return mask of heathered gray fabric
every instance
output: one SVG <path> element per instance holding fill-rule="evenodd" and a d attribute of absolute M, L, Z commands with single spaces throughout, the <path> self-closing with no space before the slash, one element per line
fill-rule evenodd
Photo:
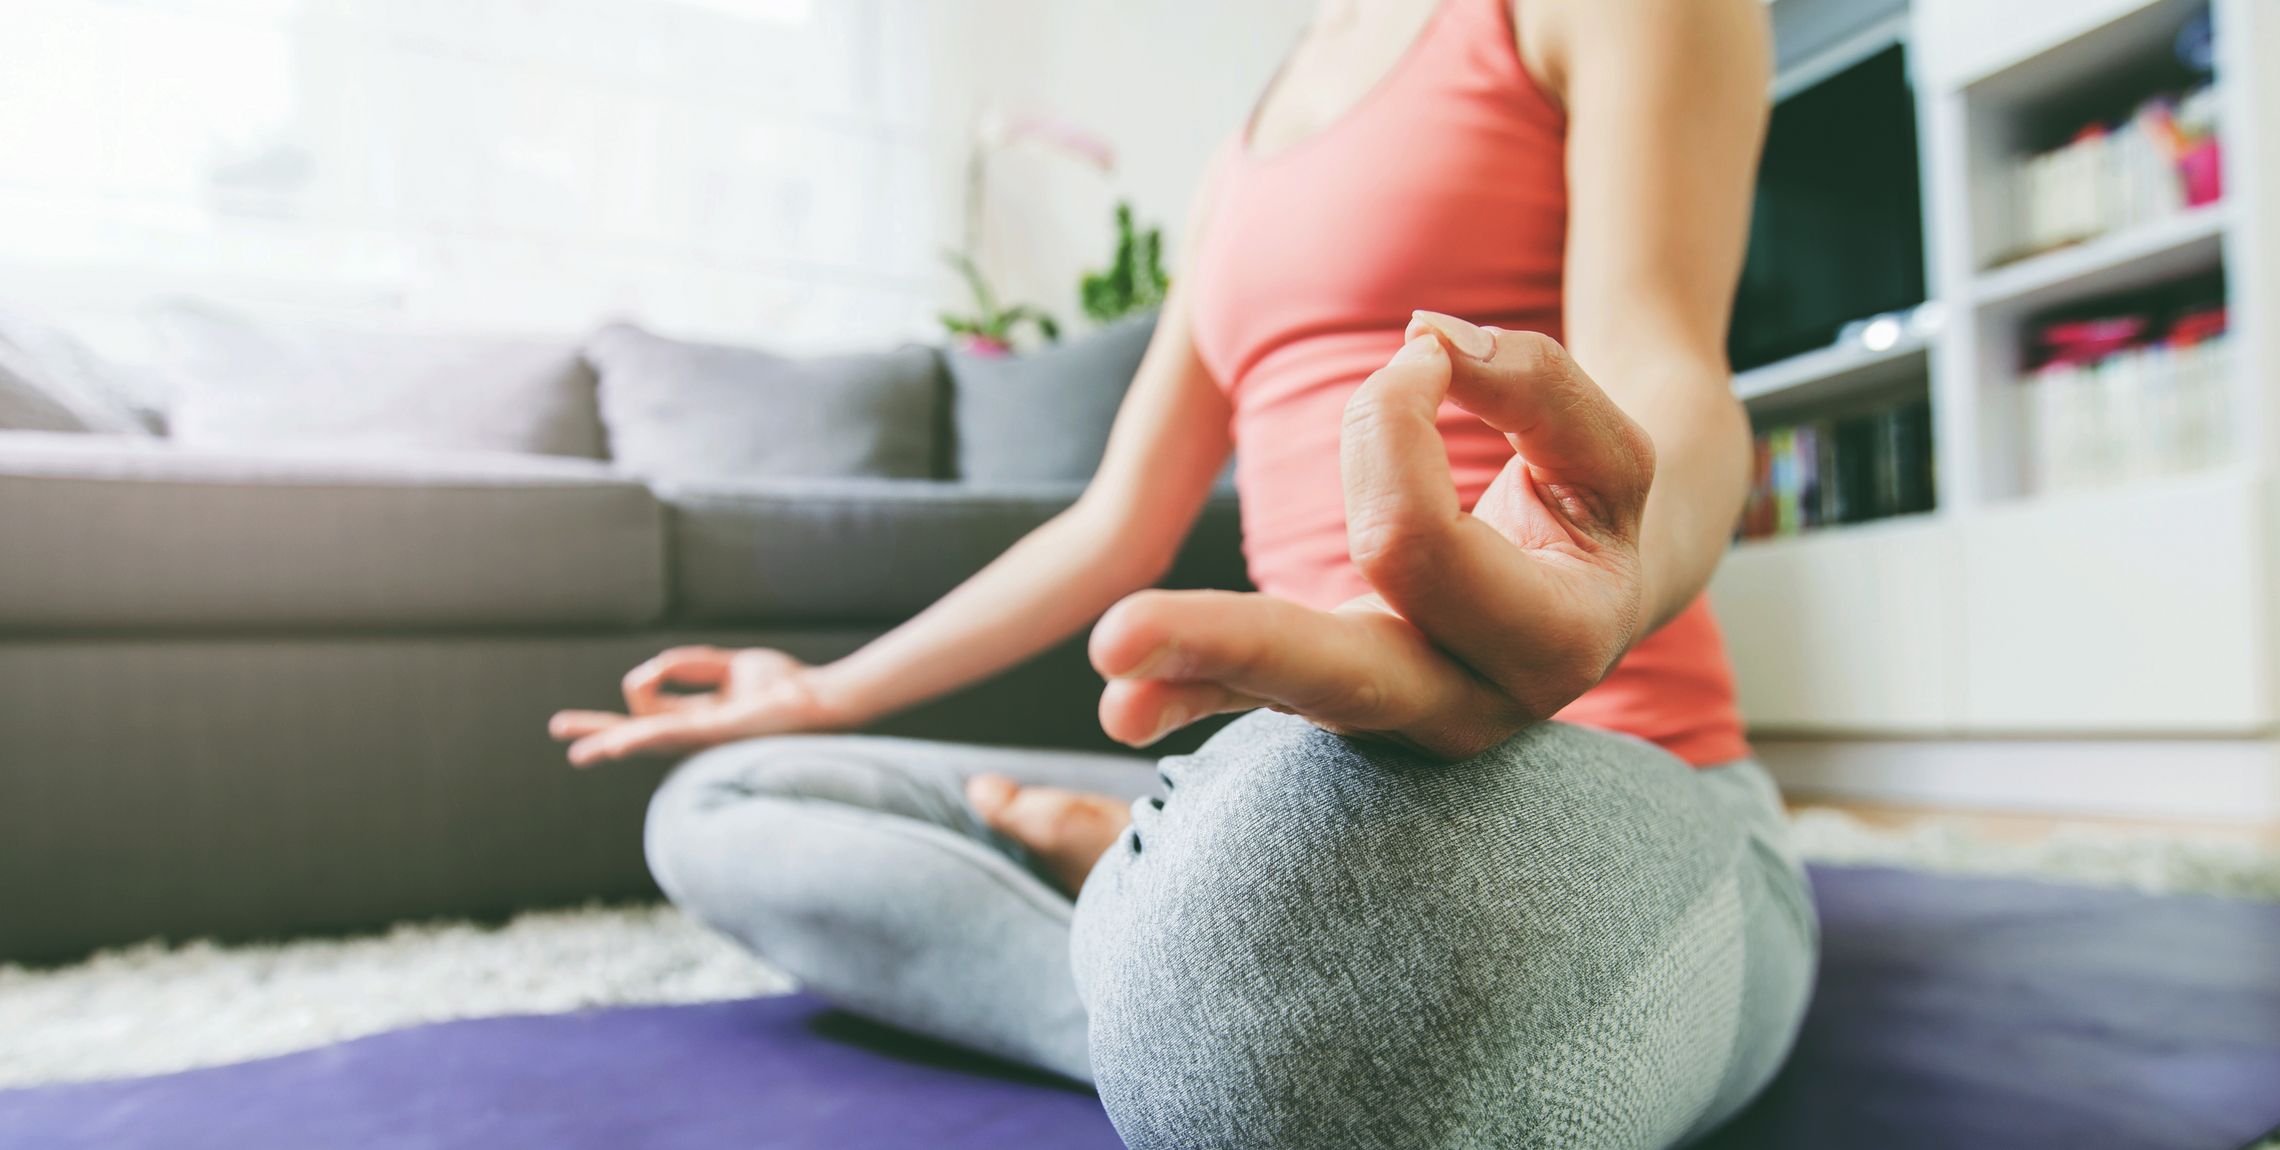
<path fill-rule="evenodd" d="M 1763 770 L 1748 762 L 1700 772 L 1639 741 L 1551 723 L 1465 763 L 1443 764 L 1326 734 L 1297 719 L 1261 712 L 1233 723 L 1195 754 L 1162 761 L 1163 790 L 1135 802 L 1135 828 L 1106 853 L 1069 919 L 1063 901 L 958 802 L 957 778 L 979 768 L 1044 779 L 1055 774 L 1052 756 L 825 737 L 742 744 L 695 759 L 655 800 L 648 833 L 652 866 L 675 899 L 852 1010 L 1095 1082 L 1120 1133 L 1135 1150 L 1219 1147 L 1661 1147 L 1679 1144 L 1728 1118 L 1772 1076 L 1792 1040 L 1812 984 L 1816 930 L 1800 869 L 1784 848 L 1778 802 Z M 1146 770 L 1092 755 L 1067 761 L 1079 787 L 1144 786 Z"/>
<path fill-rule="evenodd" d="M 1134 830 L 1103 858 L 1082 895 L 1072 934 L 1076 976 L 1091 1017 L 1090 1060 L 1108 1110 L 1133 1150 L 1179 1147 L 1656 1147 L 1673 1145 L 1728 1115 L 1763 1084 L 1791 1040 L 1808 992 L 1815 934 L 1800 870 L 1781 852 L 1779 810 L 1760 768 L 1748 763 L 1700 772 L 1637 740 L 1556 724 L 1541 725 L 1478 757 L 1452 765 L 1330 735 L 1290 717 L 1261 712 L 1231 725 L 1195 755 L 1164 760 L 1165 803 L 1136 803 Z"/>
<path fill-rule="evenodd" d="M 1142 794 L 1157 782 L 1148 761 L 1124 756 L 972 746 L 863 736 L 799 736 L 748 741 L 704 752 L 683 765 L 660 789 L 648 813 L 646 843 L 652 874 L 677 905 L 780 965 L 814 993 L 871 1018 L 1079 1079 L 1086 1079 L 1084 1014 L 1068 971 L 1070 901 L 1040 877 L 1016 845 L 984 827 L 963 800 L 963 778 L 990 770 L 1023 780 L 1128 796 Z"/>

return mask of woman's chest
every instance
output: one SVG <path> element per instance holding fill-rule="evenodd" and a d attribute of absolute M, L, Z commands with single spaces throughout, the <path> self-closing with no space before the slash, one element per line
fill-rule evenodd
<path fill-rule="evenodd" d="M 1383 107 L 1338 123 L 1279 155 L 1254 159 L 1234 140 L 1223 154 L 1192 266 L 1182 270 L 1206 364 L 1227 384 L 1287 342 L 1326 333 L 1401 329 L 1413 309 L 1430 308 L 1489 322 L 1538 326 L 1544 315 L 1556 316 L 1566 228 L 1563 133 L 1512 108 L 1506 93 L 1449 88 L 1439 99 L 1407 100 L 1405 117 Z"/>

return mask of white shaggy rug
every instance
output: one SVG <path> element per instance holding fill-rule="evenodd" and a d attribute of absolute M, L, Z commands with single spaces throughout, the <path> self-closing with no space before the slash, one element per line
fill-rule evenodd
<path fill-rule="evenodd" d="M 298 1050 L 419 1023 L 503 1014 L 564 1012 L 599 1006 L 701 1002 L 785 992 L 791 980 L 667 905 L 529 913 L 497 928 L 463 923 L 401 925 L 382 935 L 258 946 L 219 946 L 205 941 L 174 948 L 151 944 L 104 952 L 80 964 L 51 971 L 0 966 L 0 1087 L 165 1072 Z"/>
<path fill-rule="evenodd" d="M 2280 902 L 2280 851 L 2243 841 L 2090 823 L 2066 824 L 2031 842 L 1990 835 L 1959 819 L 1929 819 L 1902 830 L 1874 827 L 1840 811 L 1822 808 L 1804 810 L 1791 819 L 1793 841 L 1806 860 L 1826 864 L 1880 866 L 1951 873 L 2009 876 L 2075 884 L 2131 889 L 2153 894 L 2199 894 Z"/>
<path fill-rule="evenodd" d="M 267 946 L 147 945 L 103 953 L 75 966 L 42 971 L 0 966 L 0 1087 L 164 1072 L 309 1048 L 417 1023 L 501 1014 L 559 1012 L 600 1006 L 699 1002 L 784 992 L 789 979 L 666 906 L 533 913 L 496 928 L 464 924 L 404 925 L 379 936 Z M 1794 820 L 1798 846 L 1814 861 L 2023 876 L 2147 890 L 2280 899 L 2280 856 L 2244 843 L 2176 838 L 2095 828 L 2067 829 L 2035 843 L 2001 842 L 1956 823 L 1931 822 L 1900 833 L 1876 829 L 1835 811 L 1812 810 Z"/>

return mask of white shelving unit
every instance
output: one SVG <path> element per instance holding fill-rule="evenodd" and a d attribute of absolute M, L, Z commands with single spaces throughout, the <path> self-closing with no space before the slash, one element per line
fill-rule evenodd
<path fill-rule="evenodd" d="M 1977 273 L 1969 289 L 1972 302 L 1981 307 L 2001 305 L 2039 309 L 2124 292 L 2219 267 L 2222 244 L 2226 232 L 2227 204 L 2219 203 L 2193 209 L 2152 223 Z"/>
<path fill-rule="evenodd" d="M 1737 374 L 1734 381 L 1734 392 L 1747 402 L 1760 405 L 1800 406 L 1864 392 L 1926 374 L 1931 342 L 1925 338 L 1903 335 L 1886 348 L 1874 349 L 1845 343 L 1813 351 Z"/>
<path fill-rule="evenodd" d="M 1767 761 L 1791 783 L 1886 799 L 2226 818 L 2280 819 L 2280 505 L 2271 492 L 2280 436 L 2272 330 L 2280 312 L 2280 193 L 2268 171 L 2280 110 L 2280 8 L 2261 0 L 1915 0 L 1906 30 L 1919 101 L 1930 288 L 1947 321 L 1927 343 L 1815 352 L 1737 376 L 1735 389 L 1756 411 L 1788 413 L 1868 389 L 1925 385 L 1933 401 L 1939 503 L 1935 513 L 1738 546 L 1712 587 L 1735 657 L 1745 711 Z M 2208 472 L 2047 496 L 2026 490 L 2015 398 L 2023 340 L 2033 320 L 2053 310 L 2173 282 L 2222 276 L 2229 314 L 2231 461 Z M 2035 140 L 2035 117 L 2167 46 L 2179 27 L 2200 8 L 2213 9 L 2225 185 L 2223 202 L 2005 264 L 1994 184 Z"/>

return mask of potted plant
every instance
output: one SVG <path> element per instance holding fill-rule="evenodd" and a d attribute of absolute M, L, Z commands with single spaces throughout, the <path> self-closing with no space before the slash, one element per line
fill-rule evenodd
<path fill-rule="evenodd" d="M 1131 204 L 1120 200 L 1115 209 L 1117 242 L 1110 268 L 1083 276 L 1080 287 L 1081 304 L 1087 316 L 1099 323 L 1108 323 L 1134 313 L 1160 307 L 1170 282 L 1162 264 L 1162 241 L 1160 228 L 1137 229 Z"/>
<path fill-rule="evenodd" d="M 1004 305 L 978 264 L 984 249 L 985 202 L 988 194 L 990 161 L 995 154 L 1025 145 L 1069 158 L 1105 174 L 1115 171 L 1115 154 L 1105 141 L 1075 125 L 1046 117 L 1026 117 L 1010 121 L 994 114 L 984 118 L 968 157 L 966 217 L 961 249 L 946 254 L 946 260 L 967 287 L 971 300 L 971 312 L 942 314 L 939 321 L 964 350 L 984 354 L 1006 354 L 1013 349 L 1016 334 L 1028 327 L 1047 343 L 1057 341 L 1060 329 L 1056 320 L 1043 309 L 1026 304 Z"/>
<path fill-rule="evenodd" d="M 1043 341 L 1054 342 L 1059 339 L 1059 325 L 1050 314 L 1029 305 L 1001 305 L 982 272 L 966 254 L 950 251 L 945 257 L 965 282 L 972 296 L 973 310 L 968 314 L 943 313 L 939 318 L 943 326 L 957 341 L 962 350 L 975 354 L 996 356 L 1008 354 L 1014 349 L 1013 337 L 1023 324 L 1033 326 Z"/>

